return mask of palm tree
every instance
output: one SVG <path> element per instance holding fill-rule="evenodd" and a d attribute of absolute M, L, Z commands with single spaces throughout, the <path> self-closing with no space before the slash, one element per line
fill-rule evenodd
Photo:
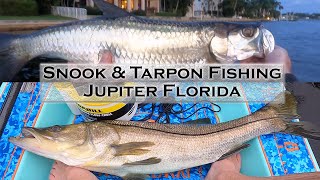
<path fill-rule="evenodd" d="M 233 7 L 234 13 L 235 11 L 235 16 L 237 16 L 237 11 L 236 10 L 238 2 L 238 0 L 235 0 L 235 2 Z"/>
<path fill-rule="evenodd" d="M 177 0 L 177 3 L 175 8 L 174 13 L 177 13 L 178 8 L 179 4 L 179 0 Z"/>
<path fill-rule="evenodd" d="M 219 1 L 218 7 L 217 16 L 219 17 L 221 13 L 222 7 L 222 2 L 224 1 L 220 2 Z"/>

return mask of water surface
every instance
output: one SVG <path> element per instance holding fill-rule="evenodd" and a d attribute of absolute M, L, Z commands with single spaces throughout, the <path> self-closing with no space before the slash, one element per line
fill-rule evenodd
<path fill-rule="evenodd" d="M 314 20 L 308 21 L 290 21 L 270 22 L 264 23 L 264 26 L 272 32 L 275 37 L 276 44 L 286 49 L 291 57 L 293 64 L 293 73 L 297 76 L 300 81 L 316 82 L 320 82 L 320 21 Z"/>

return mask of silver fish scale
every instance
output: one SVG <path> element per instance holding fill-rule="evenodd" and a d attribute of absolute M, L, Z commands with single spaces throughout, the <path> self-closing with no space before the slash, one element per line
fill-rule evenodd
<path fill-rule="evenodd" d="M 236 123 L 236 127 L 229 129 L 224 129 L 221 131 L 204 135 L 187 136 L 178 134 L 165 133 L 161 131 L 155 131 L 150 129 L 138 128 L 131 126 L 123 126 L 115 128 L 119 137 L 119 144 L 123 144 L 133 142 L 152 142 L 156 145 L 147 148 L 151 151 L 147 154 L 136 156 L 127 156 L 120 160 L 124 162 L 134 162 L 154 157 L 161 159 L 161 163 L 153 164 L 144 167 L 134 166 L 113 166 L 113 164 L 121 164 L 117 158 L 111 159 L 110 160 L 102 159 L 103 162 L 109 162 L 104 166 L 115 167 L 112 173 L 119 176 L 123 176 L 122 172 L 129 172 L 139 174 L 155 174 L 180 170 L 211 163 L 219 159 L 224 154 L 257 136 L 262 134 L 266 134 L 283 130 L 286 127 L 281 125 L 282 124 L 280 119 L 271 119 L 248 123 L 242 126 Z M 150 123 L 150 126 L 159 126 L 155 123 Z M 104 173 L 111 173 L 106 167 Z M 100 155 L 96 160 L 100 161 Z M 167 131 L 171 131 L 171 129 L 166 128 Z M 173 152 L 180 152 L 178 153 L 171 153 Z M 210 126 L 214 128 L 216 126 Z M 101 133 L 105 135 L 107 133 Z"/>
<path fill-rule="evenodd" d="M 190 25 L 186 23 L 173 23 L 148 20 L 132 17 L 126 17 L 115 19 L 103 19 L 75 22 L 61 26 L 54 27 L 23 37 L 17 41 L 23 51 L 24 56 L 33 58 L 42 55 L 48 55 L 68 60 L 72 62 L 91 63 L 98 63 L 101 52 L 110 51 L 115 57 L 115 63 L 128 64 L 166 64 L 189 63 L 204 63 L 209 60 L 209 44 L 214 34 L 214 25 L 206 26 L 196 24 Z"/>

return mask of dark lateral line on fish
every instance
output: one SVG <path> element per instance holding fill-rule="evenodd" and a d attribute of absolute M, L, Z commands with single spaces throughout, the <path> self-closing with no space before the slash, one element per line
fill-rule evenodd
<path fill-rule="evenodd" d="M 137 126 L 133 124 L 119 124 L 107 123 L 116 126 L 126 126 L 139 128 L 144 129 L 152 130 L 160 132 L 168 133 L 169 134 L 173 134 L 189 136 L 200 136 L 212 134 L 220 132 L 227 130 L 230 130 L 236 128 L 242 127 L 251 123 L 253 123 L 265 120 L 270 120 L 278 118 L 280 118 L 278 115 L 277 117 L 267 118 L 265 118 L 250 122 L 247 122 L 238 126 L 235 126 L 221 130 L 206 133 L 192 134 L 187 134 L 179 133 L 164 131 L 163 130 L 150 128 Z M 227 123 L 229 122 L 224 122 Z M 221 124 L 223 124 L 222 122 Z M 214 126 L 213 124 L 212 126 Z"/>

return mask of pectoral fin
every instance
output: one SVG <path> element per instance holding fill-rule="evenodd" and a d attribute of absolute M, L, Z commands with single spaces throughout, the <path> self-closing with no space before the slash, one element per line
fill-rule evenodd
<path fill-rule="evenodd" d="M 149 158 L 144 160 L 127 163 L 124 163 L 123 166 L 128 166 L 143 165 L 148 165 L 157 164 L 161 162 L 161 159 L 155 157 Z"/>
<path fill-rule="evenodd" d="M 123 177 L 122 176 L 123 180 L 144 180 L 148 178 L 149 178 L 149 176 L 141 174 L 129 174 L 127 175 Z"/>
<path fill-rule="evenodd" d="M 153 142 L 149 142 L 147 141 L 145 142 L 133 142 L 121 144 L 113 145 L 111 146 L 116 152 L 114 156 L 134 155 L 141 155 L 146 153 L 150 151 L 151 150 L 145 149 L 141 149 L 144 148 L 149 147 L 155 145 Z"/>
<path fill-rule="evenodd" d="M 227 158 L 233 155 L 238 153 L 242 150 L 250 146 L 249 144 L 244 144 L 240 146 L 238 146 L 232 149 L 228 152 L 221 156 L 218 160 L 219 161 Z"/>

